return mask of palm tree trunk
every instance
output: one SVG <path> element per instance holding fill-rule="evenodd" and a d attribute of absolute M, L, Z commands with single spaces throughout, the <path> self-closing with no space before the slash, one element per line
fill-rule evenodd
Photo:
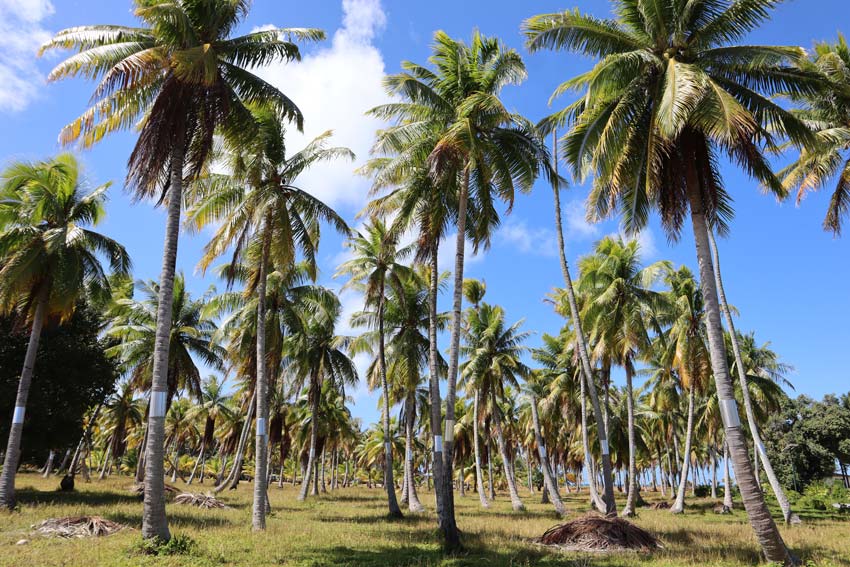
<path fill-rule="evenodd" d="M 489 498 L 492 502 L 495 500 L 494 479 L 492 456 L 492 444 L 490 436 L 489 419 L 487 421 L 487 427 L 488 435 L 486 444 L 487 452 L 488 476 L 488 484 Z"/>
<path fill-rule="evenodd" d="M 734 503 L 732 495 L 732 491 L 730 469 L 729 462 L 728 445 L 724 440 L 724 451 L 723 455 L 724 461 L 724 506 L 731 510 L 733 509 Z"/>
<path fill-rule="evenodd" d="M 316 457 L 318 430 L 318 420 L 320 389 L 318 381 L 318 370 L 314 370 L 311 379 L 310 387 L 311 423 L 310 444 L 309 448 L 307 465 L 298 499 L 300 501 L 305 500 L 310 486 L 310 478 L 313 472 L 313 467 Z"/>
<path fill-rule="evenodd" d="M 674 503 L 670 510 L 674 514 L 684 513 L 684 501 L 690 463 L 691 446 L 693 433 L 694 419 L 695 385 L 691 384 L 688 396 L 688 415 L 684 454 L 682 457 L 682 466 L 676 498 Z"/>
<path fill-rule="evenodd" d="M 378 341 L 380 373 L 382 384 L 383 396 L 382 415 L 384 435 L 385 472 L 384 482 L 388 500 L 388 513 L 391 518 L 399 518 L 403 517 L 395 492 L 393 473 L 393 464 L 392 443 L 390 425 L 390 395 L 387 376 L 385 345 L 384 324 L 385 286 L 382 278 L 377 308 L 378 324 Z"/>
<path fill-rule="evenodd" d="M 593 456 L 590 449 L 588 430 L 586 384 L 586 380 L 580 379 L 581 414 L 582 426 L 581 431 L 583 448 L 587 470 L 589 495 L 591 504 L 601 511 L 607 509 L 606 503 L 599 495 L 596 484 L 595 477 L 595 469 Z"/>
<path fill-rule="evenodd" d="M 700 280 L 706 308 L 706 326 L 713 372 L 727 440 L 738 484 L 751 525 L 768 561 L 792 565 L 798 562 L 786 547 L 767 506 L 748 458 L 748 449 L 734 395 L 734 391 L 728 369 L 717 292 L 708 239 L 708 226 L 706 221 L 695 163 L 691 162 L 688 168 L 688 189 L 692 223 L 700 274 Z"/>
<path fill-rule="evenodd" d="M 440 521 L 446 550 L 453 552 L 461 548 L 459 532 L 456 525 L 454 507 L 454 494 L 452 489 L 453 441 L 455 414 L 456 387 L 459 361 L 459 346 L 462 316 L 462 294 L 465 253 L 465 233 L 470 177 L 469 169 L 465 168 L 459 196 L 454 274 L 453 302 L 452 306 L 448 372 L 447 381 L 445 433 L 445 449 L 443 455 L 443 508 L 441 512 Z"/>
<path fill-rule="evenodd" d="M 98 480 L 102 480 L 106 477 L 107 472 L 111 467 L 112 452 L 113 450 L 112 443 L 108 443 L 105 458 L 98 476 Z"/>
<path fill-rule="evenodd" d="M 711 498 L 717 500 L 717 473 L 716 452 L 713 443 L 709 448 L 710 455 L 711 479 Z"/>
<path fill-rule="evenodd" d="M 665 472 L 661 450 L 660 445 L 656 445 L 656 450 L 660 479 L 660 491 L 663 498 L 666 498 L 665 483 Z"/>
<path fill-rule="evenodd" d="M 561 214 L 560 197 L 560 186 L 556 179 L 553 187 L 556 229 L 559 251 L 560 262 L 569 304 L 571 318 L 574 324 L 583 380 L 591 399 L 595 418 L 597 425 L 597 434 L 601 447 L 603 474 L 604 498 L 604 508 L 606 515 L 616 515 L 616 503 L 614 498 L 612 470 L 607 431 L 593 378 L 593 372 L 589 357 L 589 350 L 583 330 L 568 264 L 566 257 Z M 556 174 L 558 161 L 556 153 L 554 164 Z M 583 431 L 586 431 L 586 420 L 583 424 Z M 556 152 L 556 143 L 552 150 Z M 586 456 L 590 452 L 586 449 Z"/>
<path fill-rule="evenodd" d="M 172 300 L 181 216 L 184 160 L 184 140 L 181 132 L 173 142 L 174 148 L 171 158 L 170 182 L 167 196 L 168 206 L 162 267 L 159 286 L 151 393 L 151 406 L 148 418 L 148 435 L 145 453 L 145 483 L 142 534 L 145 539 L 157 538 L 161 541 L 169 541 L 171 536 L 165 511 L 164 462 L 165 417 L 168 387 L 167 375 L 172 317 Z"/>
<path fill-rule="evenodd" d="M 217 494 L 227 488 L 235 488 L 241 476 L 243 459 L 248 436 L 254 415 L 255 410 L 256 390 L 249 401 L 246 417 L 234 457 L 234 462 L 231 470 L 227 477 L 213 489 L 213 493 Z M 226 461 L 223 460 L 222 466 L 226 466 Z"/>
<path fill-rule="evenodd" d="M 432 466 L 432 472 L 435 490 L 435 500 L 438 519 L 445 539 L 447 536 L 446 528 L 442 525 L 445 514 L 444 509 L 443 458 L 443 438 L 441 432 L 441 402 L 438 365 L 439 355 L 437 340 L 437 306 L 439 282 L 438 254 L 439 244 L 439 238 L 435 237 L 432 243 L 432 248 L 430 257 L 429 310 L 429 392 L 431 405 L 430 410 L 430 424 L 433 437 Z"/>
<path fill-rule="evenodd" d="M 556 512 L 560 516 L 565 516 L 566 510 L 550 471 L 548 464 L 548 458 L 541 430 L 537 405 L 537 398 L 532 396 L 530 402 L 533 429 L 536 443 L 538 447 L 538 456 L 540 460 L 543 473 L 545 486 Z"/>
<path fill-rule="evenodd" d="M 483 475 L 481 468 L 480 444 L 479 421 L 480 391 L 476 388 L 473 407 L 473 438 L 475 461 L 476 487 L 478 494 L 480 503 L 483 508 L 489 508 L 490 504 L 484 492 Z"/>
<path fill-rule="evenodd" d="M 18 386 L 15 404 L 0 481 L 0 505 L 10 510 L 14 508 L 16 503 L 15 488 L 15 479 L 20 459 L 21 445 L 25 410 L 31 385 L 40 337 L 46 313 L 48 298 L 48 293 L 46 289 L 39 293 L 33 317 L 33 321 L 22 371 Z"/>
<path fill-rule="evenodd" d="M 728 328 L 740 384 L 747 420 L 755 448 L 754 455 L 761 458 L 762 466 L 768 479 L 775 496 L 782 510 L 785 523 L 789 525 L 792 515 L 790 503 L 775 473 L 760 436 L 754 413 L 747 383 L 746 370 L 743 363 L 735 327 L 727 301 L 722 280 L 718 249 L 714 238 L 713 231 L 708 229 L 709 244 L 712 254 L 715 281 L 721 309 Z M 756 474 L 759 469 L 755 467 Z"/>
<path fill-rule="evenodd" d="M 627 497 L 626 504 L 621 516 L 628 517 L 635 515 L 635 511 L 637 503 L 638 487 L 637 477 L 636 456 L 635 420 L 634 411 L 634 398 L 632 380 L 634 371 L 631 360 L 627 359 L 625 364 L 626 386 L 626 392 L 628 431 L 629 455 Z"/>
<path fill-rule="evenodd" d="M 415 412 L 415 391 L 411 391 L 408 395 L 407 400 L 407 409 L 405 417 L 405 472 L 408 502 L 408 508 L 410 512 L 417 513 L 423 512 L 424 508 L 419 499 L 416 490 L 414 474 L 413 444 Z"/>
<path fill-rule="evenodd" d="M 202 441 L 198 457 L 186 485 L 191 485 L 194 479 L 199 468 L 201 462 L 204 456 L 206 439 L 202 439 Z"/>
<path fill-rule="evenodd" d="M 528 488 L 530 496 L 533 496 L 534 493 L 533 488 L 532 467 L 531 452 L 531 448 L 527 446 L 526 451 L 526 458 L 527 478 Z"/>
<path fill-rule="evenodd" d="M 497 441 L 503 462 L 503 466 L 508 487 L 513 510 L 516 511 L 522 511 L 526 509 L 519 496 L 517 488 L 512 464 L 510 460 L 505 439 L 501 425 L 500 411 L 497 405 L 497 401 L 495 396 L 495 392 L 491 389 L 491 400 L 493 407 L 493 414 L 494 426 L 496 431 Z"/>
<path fill-rule="evenodd" d="M 257 287 L 256 356 L 256 416 L 254 486 L 252 512 L 252 527 L 254 531 L 265 530 L 266 501 L 268 466 L 268 443 L 267 426 L 269 410 L 268 390 L 269 386 L 266 358 L 266 297 L 268 260 L 271 242 L 269 219 L 264 219 L 262 244 Z"/>

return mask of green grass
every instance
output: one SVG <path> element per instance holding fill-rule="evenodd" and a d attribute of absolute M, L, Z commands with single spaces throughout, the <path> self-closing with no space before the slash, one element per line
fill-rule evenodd
<path fill-rule="evenodd" d="M 481 510 L 474 492 L 457 501 L 457 516 L 466 549 L 460 556 L 446 558 L 440 551 L 433 512 L 433 493 L 424 491 L 419 495 L 430 511 L 420 516 L 408 514 L 400 521 L 387 521 L 381 489 L 354 488 L 337 490 L 299 504 L 292 486 L 270 491 L 273 510 L 266 533 L 251 532 L 251 484 L 242 482 L 238 490 L 225 492 L 221 497 L 233 508 L 228 510 L 204 510 L 172 504 L 168 508 L 172 533 L 195 542 L 189 555 L 146 555 L 139 550 L 142 503 L 126 491 L 133 479 L 123 477 L 86 484 L 79 479 L 76 493 L 57 493 L 58 480 L 24 472 L 18 476 L 19 511 L 0 514 L 0 564 L 18 567 L 77 566 L 345 566 L 349 565 L 422 567 L 431 565 L 464 566 L 468 565 L 517 566 L 535 565 L 602 566 L 719 566 L 752 565 L 759 562 L 759 552 L 742 510 L 729 517 L 712 514 L 712 500 L 692 500 L 685 515 L 673 517 L 669 512 L 642 509 L 635 522 L 659 536 L 666 547 L 650 555 L 620 554 L 594 555 L 556 552 L 535 545 L 529 541 L 557 522 L 549 507 L 539 503 L 540 496 L 521 492 L 529 509 L 527 513 L 512 513 L 506 494 L 499 494 L 491 510 Z M 786 542 L 810 565 L 850 567 L 850 520 L 801 512 L 805 524 L 782 529 Z M 98 539 L 64 540 L 30 537 L 30 526 L 44 519 L 83 514 L 99 515 L 132 526 L 133 530 Z M 571 495 L 566 498 L 572 517 L 587 510 L 584 496 Z M 196 492 L 211 488 L 209 484 L 191 486 Z M 22 537 L 30 540 L 27 545 L 14 545 Z M 650 502 L 660 496 L 644 492 Z"/>

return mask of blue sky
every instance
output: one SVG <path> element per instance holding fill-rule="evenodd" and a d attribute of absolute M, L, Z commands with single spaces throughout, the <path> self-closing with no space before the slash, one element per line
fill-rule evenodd
<path fill-rule="evenodd" d="M 592 62 L 566 53 L 527 54 L 522 47 L 519 24 L 530 15 L 576 7 L 601 17 L 610 15 L 610 2 L 603 0 L 517 2 L 488 0 L 410 2 L 406 0 L 318 0 L 310 3 L 287 0 L 256 0 L 242 32 L 266 25 L 324 28 L 329 40 L 303 48 L 304 62 L 267 68 L 260 73 L 288 93 L 305 112 L 305 135 L 293 134 L 290 147 L 297 150 L 308 138 L 333 128 L 335 143 L 353 148 L 360 164 L 367 156 L 373 133 L 380 124 L 363 116 L 364 111 L 386 100 L 380 84 L 383 74 L 397 72 L 403 59 L 425 62 L 434 30 L 441 29 L 456 37 L 468 37 L 474 28 L 499 37 L 523 54 L 530 76 L 522 86 L 506 88 L 503 96 L 509 107 L 535 120 L 549 113 L 548 98 L 557 84 L 589 67 Z M 850 277 L 850 243 L 821 231 L 828 192 L 812 195 L 798 208 L 791 202 L 777 203 L 731 165 L 725 165 L 723 173 L 737 210 L 729 239 L 720 241 L 727 296 L 740 312 L 738 329 L 755 331 L 759 341 L 770 341 L 785 361 L 797 368 L 791 379 L 798 392 L 815 396 L 848 390 L 847 352 L 850 347 L 848 281 Z M 84 110 L 93 85 L 81 79 L 46 85 L 43 79 L 59 55 L 35 59 L 34 50 L 53 32 L 69 26 L 99 23 L 133 24 L 129 0 L 0 0 L 0 160 L 39 159 L 60 151 L 56 141 L 59 129 Z M 541 182 L 530 195 L 520 197 L 487 251 L 469 261 L 465 275 L 487 280 L 487 301 L 505 306 L 510 320 L 525 319 L 527 329 L 537 332 L 530 345 L 537 345 L 543 332 L 556 333 L 562 322 L 542 300 L 561 279 L 554 240 L 551 190 Z M 126 161 L 134 140 L 133 133 L 122 133 L 81 154 L 88 176 L 95 183 L 113 181 L 107 218 L 99 229 L 124 243 L 133 256 L 137 278 L 157 278 L 160 267 L 164 215 L 149 203 L 132 203 L 122 189 Z M 814 41 L 831 40 L 839 30 L 833 14 L 846 13 L 844 0 L 796 0 L 780 6 L 772 21 L 750 37 L 749 42 L 811 46 Z M 326 200 L 352 222 L 367 198 L 368 182 L 353 175 L 349 162 L 316 169 L 302 179 L 301 185 Z M 616 221 L 593 226 L 584 222 L 583 201 L 588 188 L 575 185 L 563 195 L 569 260 L 589 252 L 595 240 L 617 231 Z M 655 219 L 640 238 L 646 262 L 665 259 L 695 267 L 693 244 L 687 226 L 680 241 L 670 245 Z M 195 273 L 195 265 L 208 234 L 182 235 L 178 265 L 198 295 L 214 282 Z M 326 230 L 321 248 L 322 284 L 339 287 L 330 277 L 344 253 L 340 239 Z M 368 422 L 377 419 L 376 398 L 361 388 L 355 394 L 354 413 Z M 342 296 L 347 314 L 361 307 L 361 297 L 347 292 Z M 450 268 L 451 246 L 446 244 L 444 268 Z M 554 104 L 568 104 L 569 95 Z"/>

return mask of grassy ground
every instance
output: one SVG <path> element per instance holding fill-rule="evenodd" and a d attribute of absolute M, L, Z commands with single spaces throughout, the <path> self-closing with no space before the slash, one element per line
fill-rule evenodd
<path fill-rule="evenodd" d="M 387 522 L 382 491 L 363 488 L 343 489 L 298 503 L 292 486 L 270 491 L 273 510 L 266 533 L 255 534 L 250 531 L 251 485 L 243 482 L 237 491 L 227 491 L 222 498 L 233 508 L 228 510 L 203 510 L 174 504 L 167 507 L 173 533 L 191 537 L 198 544 L 190 555 L 148 556 L 137 551 L 142 503 L 126 491 L 132 480 L 124 477 L 86 484 L 79 482 L 75 493 L 57 493 L 58 478 L 42 479 L 38 474 L 22 473 L 18 478 L 20 511 L 0 514 L 0 564 L 19 567 L 76 566 L 319 566 L 394 566 L 465 565 L 520 566 L 532 565 L 613 566 L 644 565 L 648 567 L 698 565 L 702 567 L 758 564 L 760 556 L 742 510 L 729 517 L 713 515 L 710 500 L 692 500 L 685 516 L 672 516 L 669 512 L 641 509 L 636 522 L 660 537 L 666 547 L 650 555 L 621 554 L 593 555 L 557 552 L 538 547 L 529 541 L 557 522 L 549 507 L 539 504 L 539 494 L 521 493 L 530 511 L 513 514 L 506 494 L 500 494 L 490 511 L 479 509 L 477 496 L 471 492 L 457 502 L 457 517 L 467 551 L 457 557 L 445 558 L 440 554 L 433 513 L 433 493 L 423 492 L 420 496 L 430 512 L 417 516 L 408 514 L 403 520 Z M 804 525 L 782 529 L 786 541 L 809 565 L 850 567 L 850 520 L 803 513 Z M 30 526 L 46 518 L 85 514 L 101 515 L 136 529 L 97 539 L 63 540 L 30 537 Z M 571 516 L 587 510 L 585 496 L 567 496 Z M 192 487 L 196 492 L 210 488 L 207 484 Z M 25 545 L 15 545 L 22 537 L 30 541 Z M 650 493 L 644 495 L 651 501 L 659 497 Z"/>

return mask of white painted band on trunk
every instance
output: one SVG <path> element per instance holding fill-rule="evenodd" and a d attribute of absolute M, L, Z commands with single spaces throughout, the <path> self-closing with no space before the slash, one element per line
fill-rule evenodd
<path fill-rule="evenodd" d="M 443 438 L 441 435 L 438 435 L 434 436 L 434 451 L 437 452 L 442 452 L 443 450 Z"/>
<path fill-rule="evenodd" d="M 446 443 L 450 443 L 453 441 L 454 429 L 454 420 L 446 420 L 445 425 L 445 439 Z"/>
<path fill-rule="evenodd" d="M 766 455 L 766 449 L 764 445 L 761 441 L 759 441 L 758 446 L 759 452 L 760 452 L 762 456 Z"/>
<path fill-rule="evenodd" d="M 24 420 L 25 412 L 25 407 L 21 406 L 15 406 L 12 420 L 12 424 L 23 424 Z"/>
<path fill-rule="evenodd" d="M 600 442 L 601 446 L 601 450 L 603 455 L 608 455 L 609 453 L 609 448 L 608 441 L 606 440 L 601 440 Z"/>
<path fill-rule="evenodd" d="M 263 418 L 258 418 L 256 421 L 256 436 L 266 436 L 266 420 Z"/>
<path fill-rule="evenodd" d="M 387 454 L 391 454 L 392 452 L 392 443 L 390 442 L 385 442 L 385 450 Z"/>
<path fill-rule="evenodd" d="M 719 403 L 722 420 L 726 428 L 732 428 L 741 426 L 740 418 L 737 405 L 736 400 L 732 399 L 720 399 Z"/>
<path fill-rule="evenodd" d="M 167 393 L 163 391 L 152 391 L 151 395 L 150 410 L 150 417 L 165 417 L 166 411 L 166 403 Z"/>
<path fill-rule="evenodd" d="M 412 449 L 407 449 L 406 456 L 407 456 L 407 460 L 413 460 L 413 453 Z"/>
<path fill-rule="evenodd" d="M 541 445 L 539 448 L 539 451 L 542 458 L 545 458 L 547 454 L 545 446 Z"/>

